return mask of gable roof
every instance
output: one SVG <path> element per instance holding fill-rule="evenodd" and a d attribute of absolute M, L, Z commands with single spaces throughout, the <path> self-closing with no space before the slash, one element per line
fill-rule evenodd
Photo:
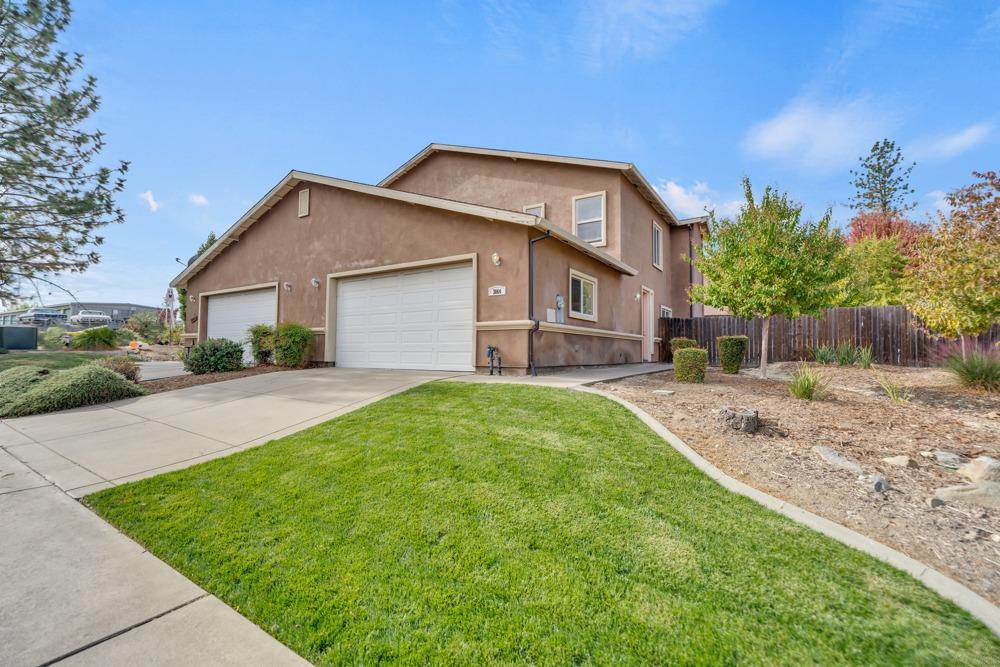
<path fill-rule="evenodd" d="M 289 173 L 224 233 L 204 252 L 171 281 L 171 287 L 182 286 L 231 244 L 237 242 L 240 235 L 256 222 L 290 192 L 301 183 L 312 183 L 398 201 L 480 217 L 492 221 L 521 225 L 549 233 L 553 237 L 627 275 L 637 275 L 637 270 L 566 231 L 552 225 L 547 220 L 533 215 L 375 186 L 294 170 Z"/>
<path fill-rule="evenodd" d="M 509 158 L 515 160 L 530 160 L 608 169 L 620 171 L 639 191 L 657 212 L 674 225 L 680 220 L 670 209 L 656 190 L 632 163 L 536 153 L 432 143 L 419 152 L 377 184 L 381 187 L 387 187 L 417 166 L 436 152 L 451 152 Z"/>

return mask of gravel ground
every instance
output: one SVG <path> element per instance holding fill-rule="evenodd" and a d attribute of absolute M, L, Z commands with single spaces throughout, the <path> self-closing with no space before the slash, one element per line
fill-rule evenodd
<path fill-rule="evenodd" d="M 967 391 L 953 385 L 949 376 L 940 370 L 885 367 L 872 369 L 819 367 L 831 383 L 821 400 L 805 401 L 790 397 L 786 381 L 795 364 L 775 364 L 768 370 L 776 379 L 762 380 L 746 372 L 734 377 L 711 368 L 703 385 L 677 383 L 670 372 L 624 379 L 597 385 L 642 407 L 719 468 L 751 485 L 874 538 L 948 574 L 995 603 L 1000 603 L 1000 511 L 957 502 L 931 508 L 926 501 L 937 488 L 964 483 L 963 477 L 921 453 L 942 450 L 968 458 L 984 455 L 1000 458 L 1000 396 Z M 889 492 L 875 492 L 860 481 L 857 474 L 833 468 L 811 450 L 816 445 L 826 446 L 857 461 L 867 473 L 881 474 L 892 483 Z M 723 405 L 758 409 L 764 427 L 761 434 L 749 435 L 721 427 L 715 415 Z M 885 398 L 876 380 L 884 377 L 912 392 L 910 402 L 894 403 Z M 881 459 L 906 454 L 917 464 L 915 468 L 890 466 Z M 652 394 L 655 389 L 674 390 L 673 396 Z"/>

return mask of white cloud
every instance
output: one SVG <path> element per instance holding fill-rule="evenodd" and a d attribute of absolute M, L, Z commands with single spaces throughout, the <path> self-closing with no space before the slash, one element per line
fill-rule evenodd
<path fill-rule="evenodd" d="M 720 217 L 732 216 L 738 212 L 744 200 L 734 200 L 719 202 L 715 199 L 716 193 L 704 182 L 696 181 L 692 187 L 688 188 L 672 180 L 663 180 L 656 189 L 664 199 L 673 212 L 682 217 L 693 217 L 705 215 L 707 211 L 712 210 Z"/>
<path fill-rule="evenodd" d="M 951 211 L 951 207 L 947 201 L 946 198 L 947 193 L 942 190 L 935 190 L 926 194 L 925 197 L 931 201 L 931 206 L 934 210 L 938 210 L 947 215 Z"/>
<path fill-rule="evenodd" d="M 794 99 L 773 117 L 752 127 L 744 138 L 743 147 L 752 157 L 787 161 L 803 167 L 822 171 L 839 169 L 854 162 L 858 156 L 867 153 L 872 143 L 885 136 L 893 123 L 891 116 L 863 97 L 836 103 L 823 103 L 803 98 Z"/>
<path fill-rule="evenodd" d="M 147 191 L 140 194 L 139 197 L 147 203 L 151 212 L 155 213 L 158 209 L 160 205 L 155 199 L 153 194 L 151 190 L 147 190 Z"/>
<path fill-rule="evenodd" d="M 709 12 L 718 4 L 718 0 L 590 0 L 583 9 L 577 33 L 577 41 L 581 44 L 585 57 L 590 65 L 598 69 L 606 65 L 613 64 L 629 56 L 648 58 L 656 55 L 664 48 L 678 41 L 701 25 Z"/>
<path fill-rule="evenodd" d="M 956 132 L 934 138 L 926 139 L 917 142 L 914 150 L 916 157 L 929 158 L 950 158 L 981 144 L 989 138 L 993 129 L 993 124 L 989 122 L 976 123 Z"/>
<path fill-rule="evenodd" d="M 205 195 L 198 193 L 192 193 L 189 197 L 190 203 L 196 206 L 203 207 L 209 205 L 209 201 Z"/>

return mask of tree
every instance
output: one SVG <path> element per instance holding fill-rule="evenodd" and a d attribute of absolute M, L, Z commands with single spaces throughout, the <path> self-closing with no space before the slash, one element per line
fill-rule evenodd
<path fill-rule="evenodd" d="M 868 156 L 859 159 L 860 170 L 850 170 L 854 179 L 852 183 L 856 191 L 850 202 L 851 207 L 862 212 L 868 211 L 883 214 L 901 214 L 915 207 L 914 203 L 906 201 L 915 191 L 909 186 L 909 177 L 915 163 L 906 166 L 901 151 L 894 142 L 887 138 L 873 145 Z"/>
<path fill-rule="evenodd" d="M 907 273 L 907 305 L 931 329 L 948 338 L 960 338 L 964 356 L 966 335 L 978 335 L 1000 320 L 1000 206 L 1000 178 L 992 172 L 972 172 L 979 181 L 946 195 L 952 211 L 947 215 L 939 213 L 939 226 L 918 244 L 915 258 Z"/>
<path fill-rule="evenodd" d="M 0 0 L 0 298 L 10 300 L 20 293 L 23 283 L 38 280 L 60 287 L 44 276 L 64 272 L 81 272 L 101 259 L 95 249 L 104 239 L 94 233 L 107 224 L 124 222 L 124 215 L 113 199 L 124 187 L 125 161 L 114 168 L 92 166 L 105 144 L 104 133 L 83 128 L 99 104 L 94 77 L 82 75 L 83 56 L 57 50 L 58 37 L 68 24 L 71 13 L 68 0 L 29 0 L 23 3 Z"/>
<path fill-rule="evenodd" d="M 761 376 L 767 378 L 767 351 L 771 315 L 781 315 L 792 318 L 805 314 L 820 315 L 822 308 L 834 305 L 839 285 L 848 268 L 840 260 L 845 244 L 839 231 L 830 228 L 831 213 L 829 209 L 818 222 L 801 222 L 802 207 L 768 186 L 759 203 L 755 202 L 749 179 L 743 179 L 746 202 L 735 219 L 717 220 L 711 212 L 707 242 L 695 250 L 694 265 L 705 277 L 705 284 L 692 286 L 689 296 L 695 301 L 728 310 L 736 315 L 747 318 L 763 317 L 761 352 Z"/>
<path fill-rule="evenodd" d="M 893 212 L 885 213 L 874 211 L 866 211 L 856 214 L 849 223 L 847 239 L 848 244 L 870 239 L 881 239 L 894 238 L 896 242 L 896 251 L 906 257 L 914 257 L 916 245 L 920 238 L 930 231 L 930 225 L 913 222 L 901 214 Z"/>
<path fill-rule="evenodd" d="M 897 238 L 892 236 L 881 238 L 870 236 L 848 244 L 845 248 L 842 259 L 848 269 L 848 273 L 841 283 L 836 305 L 845 307 L 866 306 L 899 305 L 903 303 L 904 270 L 907 264 L 907 258 L 897 250 L 899 245 Z"/>
<path fill-rule="evenodd" d="M 177 288 L 177 294 L 179 305 L 179 311 L 180 319 L 182 324 L 186 324 L 187 290 L 184 288 Z M 198 248 L 196 252 L 195 259 L 218 241 L 214 231 L 210 231 L 206 239 Z"/>

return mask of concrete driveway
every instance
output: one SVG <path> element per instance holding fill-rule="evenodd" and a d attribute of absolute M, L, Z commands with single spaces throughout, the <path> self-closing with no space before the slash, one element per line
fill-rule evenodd
<path fill-rule="evenodd" d="M 0 664 L 7 666 L 61 664 L 94 665 L 297 665 L 305 662 L 269 635 L 130 540 L 71 497 L 236 452 L 329 419 L 423 382 L 448 376 L 440 373 L 335 369 L 316 369 L 260 375 L 88 408 L 0 422 Z"/>

